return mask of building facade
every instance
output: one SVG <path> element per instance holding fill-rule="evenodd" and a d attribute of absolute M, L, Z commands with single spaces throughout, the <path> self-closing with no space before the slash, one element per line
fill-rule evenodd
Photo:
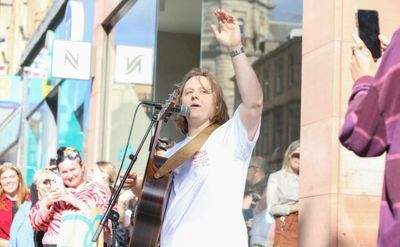
<path fill-rule="evenodd" d="M 98 160 L 109 160 L 127 167 L 130 162 L 125 153 L 135 153 L 143 138 L 148 145 L 149 137 L 142 136 L 150 123 L 152 108 L 139 107 L 139 114 L 133 119 L 134 110 L 143 101 L 151 100 L 161 102 L 166 99 L 174 84 L 180 81 L 185 73 L 191 68 L 202 66 L 212 70 L 223 88 L 230 113 L 235 109 L 235 87 L 231 80 L 233 70 L 228 53 L 217 46 L 209 26 L 215 21 L 212 12 L 215 8 L 223 8 L 237 15 L 243 36 L 243 44 L 251 61 L 256 61 L 273 47 L 270 43 L 266 50 L 265 44 L 272 41 L 270 37 L 276 37 L 275 46 L 283 42 L 276 31 L 270 33 L 269 12 L 276 6 L 267 1 L 241 1 L 237 0 L 221 1 L 188 1 L 183 4 L 178 0 L 158 1 L 102 1 L 56 0 L 36 5 L 32 2 L 21 2 L 26 8 L 21 20 L 29 19 L 26 25 L 30 37 L 25 44 L 19 45 L 19 59 L 15 59 L 14 72 L 8 69 L 8 74 L 14 74 L 20 77 L 19 94 L 21 107 L 12 113 L 21 119 L 21 126 L 14 126 L 16 139 L 9 145 L 0 150 L 3 159 L 26 165 L 28 178 L 37 168 L 47 165 L 58 146 L 74 146 L 83 153 L 86 162 L 92 164 Z M 63 76 L 54 75 L 56 70 L 53 59 L 58 51 L 53 48 L 54 40 L 86 42 L 90 44 L 91 56 L 90 78 L 82 80 L 69 75 Z M 183 138 L 169 121 L 163 129 L 162 135 L 168 135 L 176 139 Z M 11 128 L 11 118 L 2 122 L 5 130 Z M 147 159 L 146 155 L 140 155 L 139 162 L 142 166 L 141 172 Z M 259 148 L 261 154 L 266 155 L 270 151 L 263 151 Z M 130 130 L 131 126 L 138 128 Z"/>
<path fill-rule="evenodd" d="M 270 172 L 280 169 L 283 156 L 286 148 L 291 142 L 300 138 L 301 94 L 301 56 L 302 37 L 293 37 L 256 61 L 253 66 L 263 86 L 264 100 L 264 107 L 260 137 L 256 147 L 255 154 L 266 157 L 268 161 Z"/>
<path fill-rule="evenodd" d="M 45 16 L 52 3 L 52 0 L 43 0 L 45 1 L 35 0 L 30 1 L 22 0 L 12 0 L 6 1 L 2 0 L 0 3 L 0 28 L 0 74 L 6 75 L 15 74 L 20 70 L 20 58 L 27 43 Z"/>

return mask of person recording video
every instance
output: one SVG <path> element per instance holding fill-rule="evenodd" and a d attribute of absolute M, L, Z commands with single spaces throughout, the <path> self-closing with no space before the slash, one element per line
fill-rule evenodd
<path fill-rule="evenodd" d="M 398 137 L 400 133 L 400 92 L 399 88 L 400 82 L 400 28 L 393 35 L 390 43 L 383 37 L 379 36 L 382 46 L 383 56 L 375 62 L 371 52 L 358 35 L 354 35 L 354 41 L 352 49 L 351 74 L 354 82 L 343 124 L 340 131 L 339 139 L 343 146 L 362 157 L 373 157 L 386 153 L 386 161 L 384 173 L 382 196 L 381 201 L 378 240 L 378 246 L 400 246 L 400 207 L 400 185 L 399 181 L 400 175 L 400 141 Z"/>

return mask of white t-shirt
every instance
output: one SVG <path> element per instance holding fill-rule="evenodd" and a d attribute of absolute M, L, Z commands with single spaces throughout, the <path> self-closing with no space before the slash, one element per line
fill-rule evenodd
<path fill-rule="evenodd" d="M 247 132 L 240 119 L 238 110 L 235 111 L 233 118 L 215 130 L 201 148 L 195 155 L 173 171 L 173 182 L 170 196 L 162 228 L 160 241 L 161 247 L 193 247 L 234 246 L 242 247 L 248 246 L 247 233 L 242 211 L 242 204 L 245 181 L 251 154 L 259 134 L 259 127 L 255 137 L 252 141 L 248 140 Z M 188 137 L 182 141 L 178 143 L 167 153 L 168 158 L 194 137 Z"/>

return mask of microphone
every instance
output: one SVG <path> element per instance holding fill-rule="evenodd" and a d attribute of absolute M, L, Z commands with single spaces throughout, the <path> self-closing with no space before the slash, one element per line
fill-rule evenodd
<path fill-rule="evenodd" d="M 175 105 L 171 110 L 170 112 L 172 113 L 176 113 L 187 117 L 188 116 L 190 115 L 190 107 L 186 105 Z M 158 103 L 154 102 L 143 101 L 142 104 L 155 107 L 158 111 L 159 110 L 163 108 L 163 104 L 162 103 Z"/>

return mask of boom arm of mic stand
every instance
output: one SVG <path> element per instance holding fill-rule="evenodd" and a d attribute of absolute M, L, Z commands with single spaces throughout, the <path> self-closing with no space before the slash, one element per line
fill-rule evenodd
<path fill-rule="evenodd" d="M 132 154 L 128 157 L 132 160 L 131 161 L 121 181 L 116 190 L 112 193 L 110 201 L 108 206 L 92 239 L 92 242 L 97 242 L 102 230 L 106 224 L 106 223 L 109 218 L 112 211 L 112 209 L 116 203 L 120 193 L 127 178 L 133 166 L 137 159 L 139 153 L 147 137 L 157 120 L 158 112 L 158 111 L 154 113 L 152 117 L 151 122 L 143 138 L 142 138 L 141 142 L 134 155 Z"/>

